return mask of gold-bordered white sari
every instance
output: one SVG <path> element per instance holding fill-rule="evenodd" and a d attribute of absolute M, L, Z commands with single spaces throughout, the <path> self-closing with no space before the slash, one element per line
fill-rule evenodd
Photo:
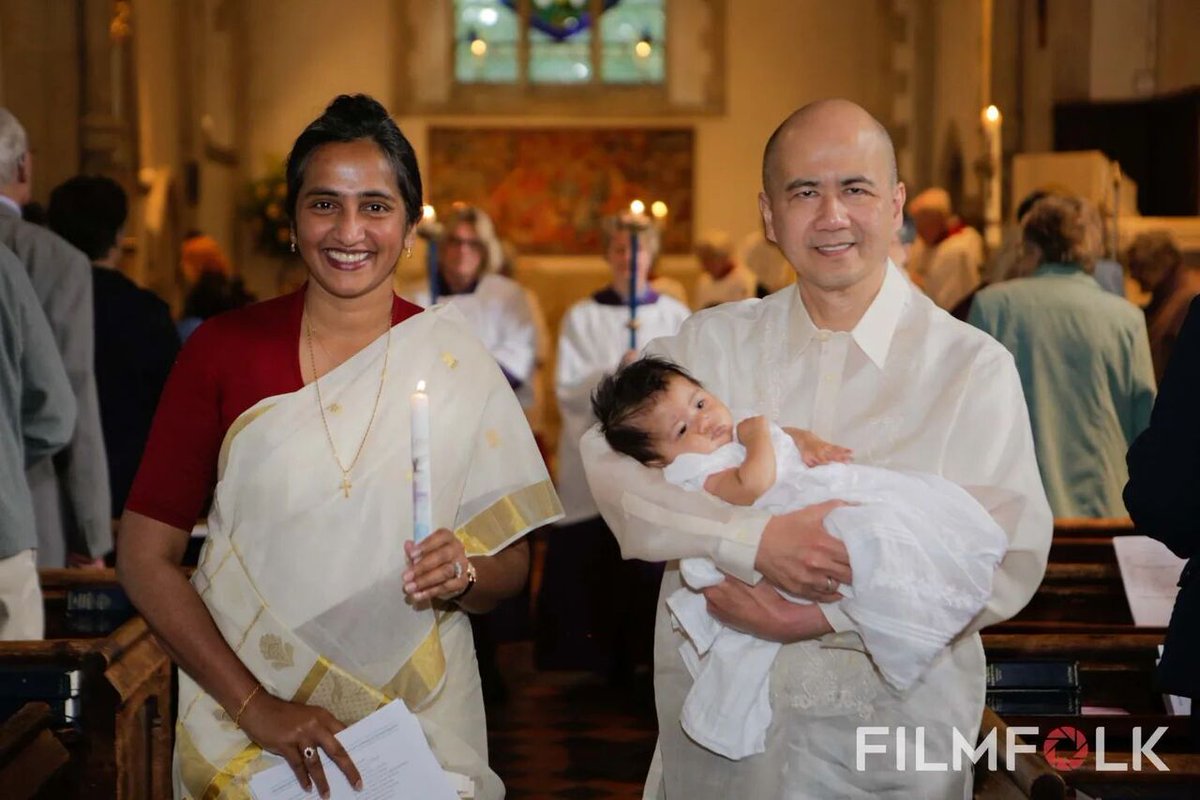
<path fill-rule="evenodd" d="M 454 529 L 469 555 L 492 555 L 532 529 L 561 517 L 561 508 L 517 400 L 495 363 L 451 307 L 434 307 L 392 328 L 387 373 L 377 415 L 352 474 L 350 496 L 345 496 L 311 383 L 295 393 L 263 399 L 235 420 L 222 445 L 208 538 L 192 581 L 226 641 L 269 692 L 278 697 L 324 707 L 348 725 L 398 697 L 417 715 L 435 754 L 445 769 L 471 777 L 480 800 L 503 797 L 503 786 L 487 764 L 486 726 L 469 620 L 453 607 L 409 604 L 403 592 L 404 541 L 412 536 L 412 510 L 409 397 L 421 379 L 430 397 L 433 525 Z M 181 670 L 174 770 L 176 797 L 210 800 L 248 797 L 247 778 L 270 764 L 215 701 Z M 371 415 L 383 367 L 386 337 L 381 337 L 320 380 L 329 432 L 344 463 L 352 457 Z"/>

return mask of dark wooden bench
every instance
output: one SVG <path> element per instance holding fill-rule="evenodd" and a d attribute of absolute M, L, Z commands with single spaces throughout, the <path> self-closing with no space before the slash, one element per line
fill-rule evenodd
<path fill-rule="evenodd" d="M 0 724 L 0 784 L 3 796 L 12 800 L 28 800 L 32 798 L 59 798 L 71 796 L 64 770 L 69 761 L 70 754 L 52 727 L 52 715 L 49 706 L 44 703 L 32 702 L 26 704 L 12 716 Z"/>
<path fill-rule="evenodd" d="M 1156 688 L 1154 672 L 1158 649 L 1166 629 L 1134 626 L 1113 547 L 1113 537 L 1137 534 L 1130 520 L 1056 520 L 1045 578 L 1032 600 L 1017 617 L 983 631 L 984 648 L 989 661 L 1060 660 L 1077 662 L 1082 706 L 1125 711 L 1074 715 L 1004 715 L 1003 721 L 1011 726 L 1036 727 L 1041 738 L 1057 728 L 1071 728 L 1083 734 L 1093 749 L 1078 768 L 1058 770 L 1069 792 L 1078 789 L 1093 797 L 1200 797 L 1200 761 L 1187 751 L 1191 748 L 1190 719 L 1166 713 L 1164 697 Z M 1136 729 L 1145 740 L 1161 727 L 1167 729 L 1152 749 L 1172 770 L 1166 774 L 1145 763 L 1141 772 L 1098 771 L 1096 765 L 1097 731 L 1103 729 L 1106 762 L 1130 764 Z"/>
<path fill-rule="evenodd" d="M 73 724 L 52 721 L 56 738 L 69 754 L 69 762 L 61 767 L 55 797 L 116 798 L 123 800 L 154 800 L 171 796 L 172 702 L 172 665 L 140 616 L 134 616 L 107 635 L 81 636 L 37 641 L 0 643 L 0 663 L 39 668 L 49 673 L 79 671 L 78 720 Z M 65 598 L 69 589 L 87 586 L 112 587 L 118 585 L 113 570 L 87 571 L 53 570 L 42 573 L 48 632 L 60 632 L 66 627 Z M 13 760 L 14 768 L 23 769 L 24 755 Z M 8 797 L 6 788 L 0 788 L 0 796 Z"/>

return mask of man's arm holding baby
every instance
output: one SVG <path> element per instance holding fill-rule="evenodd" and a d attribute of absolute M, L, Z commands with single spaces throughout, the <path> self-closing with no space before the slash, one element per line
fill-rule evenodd
<path fill-rule="evenodd" d="M 833 602 L 841 596 L 827 591 L 829 577 L 836 583 L 849 583 L 851 578 L 848 555 L 843 544 L 824 530 L 823 517 L 843 502 L 830 501 L 776 517 L 757 509 L 726 505 L 704 493 L 690 492 L 666 482 L 661 469 L 647 467 L 610 449 L 596 426 L 581 438 L 580 449 L 591 491 L 625 558 L 662 561 L 693 557 L 709 557 L 721 570 L 750 584 L 763 578 L 790 593 L 817 602 Z"/>
<path fill-rule="evenodd" d="M 760 638 L 785 644 L 818 637 L 834 631 L 819 604 L 795 604 L 783 598 L 775 588 L 765 580 L 751 586 L 731 576 L 721 583 L 703 590 L 709 613 L 725 624 Z"/>
<path fill-rule="evenodd" d="M 775 450 L 770 440 L 770 430 L 768 420 L 762 416 L 753 416 L 737 424 L 737 439 L 746 448 L 746 457 L 739 466 L 717 472 L 708 477 L 704 484 L 705 491 L 731 504 L 743 506 L 750 506 L 769 490 L 776 480 Z"/>

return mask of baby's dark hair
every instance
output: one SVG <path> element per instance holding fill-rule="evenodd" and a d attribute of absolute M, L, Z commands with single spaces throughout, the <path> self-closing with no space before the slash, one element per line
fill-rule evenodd
<path fill-rule="evenodd" d="M 606 376 L 593 393 L 591 400 L 593 412 L 609 445 L 613 450 L 630 456 L 645 464 L 652 464 L 660 459 L 650 434 L 634 423 L 635 419 L 651 405 L 655 397 L 666 390 L 672 376 L 678 376 L 697 386 L 701 385 L 682 367 L 664 358 L 653 356 L 645 356 Z"/>

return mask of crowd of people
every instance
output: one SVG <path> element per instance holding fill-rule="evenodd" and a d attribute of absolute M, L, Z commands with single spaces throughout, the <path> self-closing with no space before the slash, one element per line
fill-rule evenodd
<path fill-rule="evenodd" d="M 51 191 L 44 226 L 21 218 L 32 197 L 33 155 L 18 120 L 0 108 L 0 404 L 7 413 L 0 454 L 0 640 L 42 637 L 37 567 L 116 565 L 125 589 L 181 670 L 175 770 L 178 796 L 211 796 L 218 777 L 236 787 L 279 755 L 305 789 L 328 790 L 320 750 L 355 784 L 361 776 L 334 734 L 393 698 L 413 708 L 441 765 L 471 781 L 476 798 L 501 798 L 504 788 L 488 764 L 484 705 L 492 664 L 479 617 L 529 590 L 532 531 L 546 542 L 533 631 L 537 667 L 595 671 L 620 684 L 653 674 L 659 736 L 647 796 L 907 796 L 957 796 L 964 774 L 853 769 L 858 724 L 924 728 L 926 758 L 949 761 L 956 733 L 973 738 L 982 709 L 983 654 L 977 630 L 1018 613 L 1043 579 L 1053 518 L 1127 516 L 1190 557 L 1190 518 L 1164 516 L 1161 507 L 1190 508 L 1200 451 L 1190 414 L 1200 280 L 1166 233 L 1139 235 L 1119 262 L 1102 252 L 1102 220 L 1088 201 L 1052 187 L 1023 200 L 1008 244 L 993 254 L 937 186 L 908 199 L 886 128 L 849 100 L 815 101 L 786 118 L 764 146 L 761 235 L 740 247 L 722 230 L 698 238 L 692 291 L 655 273 L 661 233 L 649 219 L 622 213 L 602 220 L 606 285 L 568 308 L 553 334 L 535 294 L 520 283 L 514 255 L 484 208 L 457 204 L 442 221 L 432 276 L 396 294 L 395 265 L 409 255 L 422 217 L 422 179 L 411 144 L 375 99 L 338 96 L 294 141 L 286 171 L 292 251 L 307 275 L 299 289 L 257 304 L 213 238 L 189 233 L 178 268 L 188 290 L 180 314 L 120 271 L 129 201 L 108 177 L 76 176 Z M 1164 662 L 1174 692 L 1194 693 L 1194 638 L 1173 629 L 1175 651 Z M 436 480 L 424 490 L 409 444 L 426 436 Z M 208 532 L 191 579 L 181 568 L 200 519 Z M 414 540 L 416 499 L 428 502 L 432 535 Z M 555 450 L 541 421 L 552 395 L 561 423 Z M 730 676 L 754 661 L 760 689 L 740 691 Z M 753 266 L 766 249 L 787 261 L 787 277 Z M 1143 310 L 1125 298 L 1127 277 L 1150 297 Z M 899 608 L 928 612 L 921 625 L 901 624 Z M 415 389 L 433 411 L 420 424 Z M 788 502 L 766 502 L 778 481 Z M 725 727 L 732 715 L 755 725 Z"/>

